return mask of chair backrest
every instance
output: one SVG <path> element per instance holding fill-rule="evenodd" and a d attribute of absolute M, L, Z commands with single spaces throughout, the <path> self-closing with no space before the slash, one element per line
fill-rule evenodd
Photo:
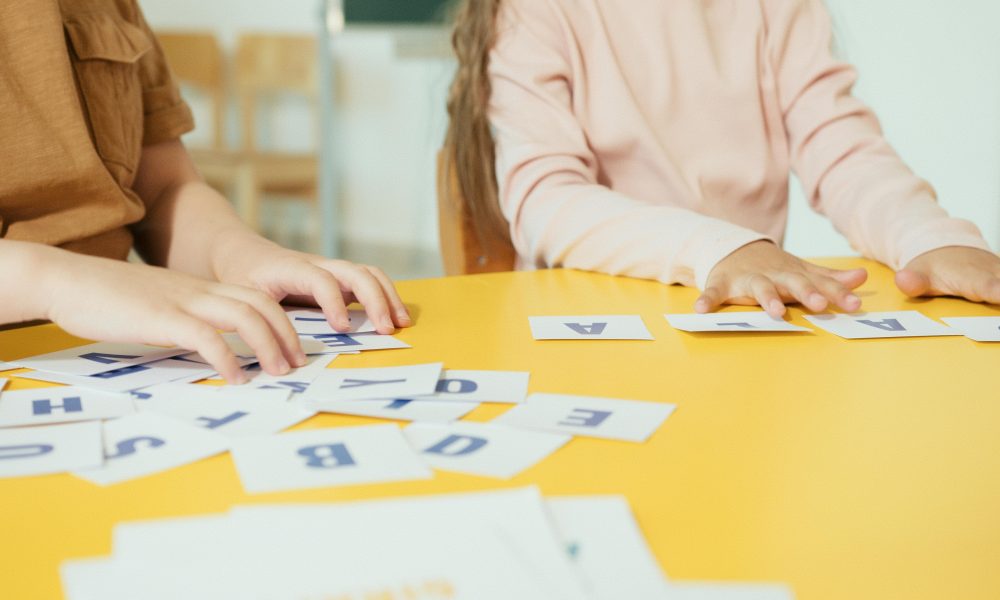
<path fill-rule="evenodd" d="M 222 149 L 224 145 L 225 110 L 227 99 L 226 72 L 225 58 L 215 34 L 205 32 L 171 31 L 157 31 L 157 36 L 176 79 L 180 82 L 207 94 L 210 100 L 213 120 L 212 149 Z"/>
<path fill-rule="evenodd" d="M 273 34 L 245 34 L 240 36 L 237 43 L 235 76 L 236 88 L 239 99 L 243 122 L 244 150 L 254 151 L 258 142 L 256 131 L 258 101 L 263 96 L 287 93 L 299 94 L 313 101 L 314 110 L 318 110 L 316 103 L 318 98 L 318 48 L 315 38 L 309 36 Z"/>
<path fill-rule="evenodd" d="M 437 159 L 437 184 L 440 246 L 446 275 L 457 275 L 509 271 L 514 269 L 516 252 L 509 240 L 494 234 L 481 236 L 474 224 L 460 191 L 450 155 L 444 150 L 440 150 Z"/>

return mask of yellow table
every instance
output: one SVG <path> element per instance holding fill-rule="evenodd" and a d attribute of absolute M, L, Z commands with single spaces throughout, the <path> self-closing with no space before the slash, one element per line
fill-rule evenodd
<path fill-rule="evenodd" d="M 418 325 L 398 335 L 414 348 L 338 358 L 336 367 L 371 367 L 443 361 L 449 368 L 531 370 L 531 390 L 672 402 L 680 408 L 648 442 L 640 445 L 578 438 L 545 461 L 510 482 L 439 472 L 433 480 L 245 496 L 228 454 L 156 476 L 103 489 L 66 475 L 0 481 L 0 599 L 29 600 L 59 598 L 57 567 L 62 559 L 109 553 L 111 525 L 119 521 L 225 511 L 236 503 L 344 500 L 539 485 L 545 494 L 626 494 L 658 559 L 672 578 L 783 581 L 792 584 L 800 600 L 995 600 L 1000 597 L 1000 397 L 991 389 L 1000 347 L 957 338 L 846 341 L 828 334 L 688 334 L 671 330 L 661 314 L 691 311 L 695 290 L 566 270 L 402 282 L 399 289 L 417 314 Z M 536 342 L 531 339 L 527 316 L 544 314 L 641 314 L 657 341 Z M 861 291 L 867 311 L 916 309 L 932 316 L 999 315 L 998 309 L 950 299 L 910 302 L 894 288 L 888 269 L 865 262 L 873 277 Z M 11 359 L 67 347 L 79 342 L 51 325 L 0 333 L 0 359 Z M 368 423 L 368 419 L 321 415 L 302 425 L 307 428 Z M 483 405 L 469 417 L 486 421 L 505 409 Z M 856 266 L 863 261 L 821 261 L 829 266 Z M 13 390 L 39 384 L 14 380 Z M 792 321 L 807 325 L 796 309 Z"/>

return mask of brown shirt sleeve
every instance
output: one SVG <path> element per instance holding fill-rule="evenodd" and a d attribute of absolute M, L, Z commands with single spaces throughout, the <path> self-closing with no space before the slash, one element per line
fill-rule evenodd
<path fill-rule="evenodd" d="M 139 24 L 152 42 L 153 48 L 143 56 L 139 62 L 139 73 L 143 94 L 144 120 L 143 145 L 151 145 L 176 139 L 194 129 L 194 121 L 190 109 L 181 97 L 178 87 L 173 79 L 163 50 L 136 2 L 136 12 Z"/>

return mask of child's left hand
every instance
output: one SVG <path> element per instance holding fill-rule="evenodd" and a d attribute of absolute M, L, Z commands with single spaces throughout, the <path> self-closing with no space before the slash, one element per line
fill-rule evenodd
<path fill-rule="evenodd" d="M 992 253 L 977 248 L 953 246 L 936 249 L 917 256 L 896 274 L 895 280 L 899 289 L 910 297 L 927 296 L 953 296 L 962 297 L 972 301 L 1000 304 L 1000 257 Z"/>
<path fill-rule="evenodd" d="M 392 334 L 397 327 L 409 327 L 413 321 L 390 279 L 378 268 L 285 249 L 262 238 L 248 236 L 235 243 L 230 243 L 213 260 L 215 274 L 220 282 L 246 286 L 263 291 L 275 299 L 297 305 L 315 305 L 321 308 L 331 326 L 338 331 L 348 331 L 350 324 L 346 306 L 356 301 L 362 304 L 379 334 Z"/>

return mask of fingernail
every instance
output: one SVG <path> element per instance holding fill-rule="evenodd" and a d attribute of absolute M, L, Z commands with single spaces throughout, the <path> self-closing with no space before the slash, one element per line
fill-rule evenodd
<path fill-rule="evenodd" d="M 407 323 L 411 322 L 411 318 L 407 311 L 398 311 L 397 316 L 400 322 L 407 322 Z"/>
<path fill-rule="evenodd" d="M 299 351 L 296 355 L 296 366 L 299 367 L 303 366 L 309 361 L 306 355 L 303 351 Z"/>

